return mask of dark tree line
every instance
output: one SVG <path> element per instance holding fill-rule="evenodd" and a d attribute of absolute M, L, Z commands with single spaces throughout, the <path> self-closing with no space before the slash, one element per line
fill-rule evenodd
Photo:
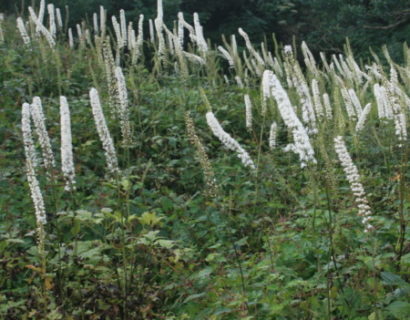
<path fill-rule="evenodd" d="M 410 40 L 410 0 L 205 0 L 163 0 L 166 22 L 172 24 L 178 11 L 185 12 L 187 21 L 193 12 L 198 12 L 205 31 L 205 35 L 215 41 L 220 41 L 221 34 L 229 35 L 235 32 L 241 27 L 248 32 L 254 42 L 263 40 L 265 36 L 270 37 L 273 32 L 281 43 L 291 43 L 294 36 L 297 42 L 305 40 L 314 52 L 338 53 L 342 51 L 343 45 L 348 37 L 356 55 L 363 57 L 369 56 L 369 47 L 378 48 L 386 43 L 395 59 L 402 59 L 402 42 Z M 61 7 L 69 5 L 71 23 L 77 22 L 87 16 L 98 10 L 99 5 L 103 5 L 109 11 L 109 15 L 115 14 L 121 9 L 127 10 L 128 19 L 136 20 L 139 14 L 143 13 L 147 17 L 155 17 L 156 11 L 156 0 L 56 0 L 52 2 Z M 2 0 L 0 4 L 0 11 L 13 12 L 29 5 L 38 5 L 40 0 Z"/>

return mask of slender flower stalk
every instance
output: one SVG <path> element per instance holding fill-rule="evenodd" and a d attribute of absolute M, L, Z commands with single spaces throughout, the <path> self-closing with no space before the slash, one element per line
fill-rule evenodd
<path fill-rule="evenodd" d="M 93 115 L 97 130 L 99 136 L 102 143 L 105 154 L 106 161 L 109 173 L 112 175 L 117 175 L 120 171 L 118 166 L 118 162 L 114 144 L 107 126 L 101 105 L 99 97 L 98 92 L 94 87 L 89 92 Z"/>
<path fill-rule="evenodd" d="M 65 191 L 71 191 L 75 189 L 75 173 L 73 157 L 73 149 L 72 142 L 71 125 L 70 112 L 68 104 L 66 97 L 62 96 L 60 98 L 60 112 L 61 134 L 61 167 L 65 181 Z"/>
<path fill-rule="evenodd" d="M 306 166 L 308 162 L 316 163 L 314 151 L 306 131 L 296 114 L 293 108 L 286 92 L 273 72 L 266 70 L 263 75 L 262 84 L 263 82 L 264 94 L 268 97 L 274 97 L 277 103 L 280 114 L 286 125 L 292 133 L 294 142 L 292 143 L 294 144 L 284 149 L 298 153 L 302 168 Z"/>
<path fill-rule="evenodd" d="M 46 212 L 44 202 L 39 183 L 37 179 L 35 171 L 36 163 L 36 158 L 30 120 L 30 106 L 28 103 L 24 103 L 22 109 L 22 131 L 26 163 L 26 171 L 28 182 L 35 211 L 37 229 L 38 247 L 40 256 L 44 257 L 44 247 L 45 235 L 44 226 L 47 222 Z"/>
<path fill-rule="evenodd" d="M 366 233 L 374 229 L 370 221 L 372 213 L 362 184 L 360 181 L 360 177 L 357 168 L 353 162 L 349 154 L 342 136 L 337 136 L 334 140 L 334 146 L 340 162 L 346 175 L 346 177 L 350 185 L 350 187 L 355 198 L 355 201 L 359 211 L 358 213 L 361 218 L 362 216 L 362 222 L 364 226 Z"/>
<path fill-rule="evenodd" d="M 125 14 L 125 12 L 122 8 L 120 11 L 120 25 L 121 29 L 122 47 L 128 46 L 127 45 L 127 38 L 128 40 L 127 33 L 127 28 Z"/>
<path fill-rule="evenodd" d="M 224 130 L 213 113 L 214 112 L 207 112 L 206 116 L 207 122 L 210 128 L 213 133 L 228 149 L 233 151 L 237 153 L 238 158 L 240 158 L 245 167 L 248 167 L 252 169 L 257 169 L 254 163 L 247 152 L 240 146 L 238 142 L 234 139 L 227 133 Z"/>
<path fill-rule="evenodd" d="M 41 99 L 38 97 L 34 97 L 33 102 L 30 109 L 33 120 L 35 127 L 36 132 L 39 139 L 40 144 L 42 151 L 44 162 L 44 167 L 50 172 L 55 166 L 55 162 L 49 136 L 46 127 L 45 122 L 45 118 L 42 106 Z"/>

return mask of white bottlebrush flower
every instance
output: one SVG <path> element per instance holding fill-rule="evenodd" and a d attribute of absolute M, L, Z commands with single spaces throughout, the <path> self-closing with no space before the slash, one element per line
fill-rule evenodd
<path fill-rule="evenodd" d="M 206 65 L 206 64 L 205 60 L 201 57 L 197 55 L 184 51 L 183 50 L 183 55 L 190 61 L 194 63 L 197 63 L 201 65 Z"/>
<path fill-rule="evenodd" d="M 2 23 L 3 25 L 4 18 L 4 14 L 2 13 L 0 13 L 0 43 L 4 43 L 5 39 L 4 38 L 4 33 Z"/>
<path fill-rule="evenodd" d="M 24 103 L 22 109 L 22 131 L 26 161 L 26 172 L 32 199 L 35 210 L 37 225 L 39 232 L 40 237 L 43 225 L 47 223 L 46 214 L 44 203 L 39 184 L 35 172 L 36 162 L 36 158 L 32 133 L 30 121 L 30 106 L 28 103 Z"/>
<path fill-rule="evenodd" d="M 47 9 L 49 17 L 49 30 L 53 38 L 57 37 L 56 36 L 57 29 L 56 22 L 55 13 L 55 9 L 53 4 L 48 4 L 47 7 Z"/>
<path fill-rule="evenodd" d="M 354 164 L 349 154 L 342 136 L 337 136 L 334 140 L 334 146 L 340 162 L 346 175 L 346 177 L 350 185 L 350 187 L 355 198 L 355 202 L 359 210 L 358 214 L 362 217 L 362 222 L 365 228 L 365 231 L 368 232 L 374 228 L 370 222 L 372 213 L 363 186 L 360 181 L 360 178 L 357 167 Z"/>
<path fill-rule="evenodd" d="M 238 76 L 235 76 L 235 80 L 239 88 L 242 89 L 244 88 L 244 85 L 242 79 L 241 80 L 240 76 L 236 75 Z"/>
<path fill-rule="evenodd" d="M 112 23 L 114 31 L 116 37 L 117 47 L 119 49 L 123 48 L 124 44 L 124 39 L 122 39 L 122 34 L 120 25 L 117 20 L 115 16 L 112 16 Z"/>
<path fill-rule="evenodd" d="M 125 15 L 125 12 L 122 8 L 120 11 L 120 23 L 121 31 L 122 47 L 125 47 L 127 44 L 127 38 L 128 40 L 127 33 L 127 27 Z"/>
<path fill-rule="evenodd" d="M 198 47 L 200 52 L 205 53 L 208 51 L 208 46 L 203 34 L 203 28 L 200 23 L 198 13 L 195 12 L 193 16 L 194 18 L 194 22 L 195 34 Z"/>
<path fill-rule="evenodd" d="M 395 123 L 395 132 L 400 142 L 399 146 L 401 147 L 404 146 L 400 143 L 407 140 L 407 132 L 406 117 L 399 100 L 394 83 L 388 82 L 387 88 L 387 92 L 393 115 L 394 125 Z"/>
<path fill-rule="evenodd" d="M 138 26 L 138 34 L 136 42 L 136 47 L 137 45 L 138 50 L 142 51 L 142 49 L 144 38 L 143 28 L 144 16 L 145 15 L 141 14 L 139 15 Z"/>
<path fill-rule="evenodd" d="M 229 134 L 225 132 L 220 124 L 212 112 L 207 112 L 206 116 L 207 122 L 210 128 L 213 133 L 228 149 L 233 151 L 237 153 L 237 155 L 241 160 L 244 165 L 252 169 L 257 169 L 254 163 L 247 152 L 242 148 L 236 140 L 232 138 Z"/>
<path fill-rule="evenodd" d="M 74 48 L 74 42 L 72 30 L 70 27 L 68 30 L 68 36 L 69 46 L 71 49 Z"/>
<path fill-rule="evenodd" d="M 274 97 L 277 103 L 280 114 L 286 125 L 292 133 L 294 141 L 292 150 L 296 152 L 299 156 L 302 168 L 306 166 L 308 162 L 316 163 L 314 151 L 306 131 L 296 114 L 293 108 L 286 92 L 273 72 L 266 70 L 263 75 L 263 79 L 262 81 L 265 94 L 269 95 L 266 97 Z"/>
<path fill-rule="evenodd" d="M 246 123 L 246 127 L 248 130 L 252 130 L 252 103 L 249 95 L 245 93 L 244 98 L 245 107 Z"/>
<path fill-rule="evenodd" d="M 251 53 L 256 60 L 259 65 L 263 66 L 265 65 L 264 61 L 260 55 L 254 48 L 251 42 L 247 33 L 241 28 L 239 28 L 238 31 L 245 41 L 245 44 L 250 53 Z"/>
<path fill-rule="evenodd" d="M 121 129 L 123 140 L 123 145 L 127 145 L 131 143 L 131 131 L 129 117 L 128 99 L 128 95 L 126 85 L 125 78 L 123 73 L 121 67 L 116 67 L 114 71 L 115 76 L 116 80 L 118 97 L 119 107 L 119 112 Z"/>
<path fill-rule="evenodd" d="M 100 24 L 101 36 L 104 37 L 106 32 L 106 11 L 103 6 L 100 6 Z"/>
<path fill-rule="evenodd" d="M 18 17 L 17 20 L 17 27 L 23 40 L 24 44 L 28 46 L 31 44 L 31 40 L 28 34 L 24 23 L 22 18 L 20 17 Z"/>
<path fill-rule="evenodd" d="M 98 134 L 102 143 L 105 154 L 106 161 L 109 173 L 115 175 L 119 173 L 118 161 L 113 141 L 106 123 L 99 97 L 98 92 L 94 87 L 90 91 L 90 100 L 92 108 L 92 111 Z"/>
<path fill-rule="evenodd" d="M 234 61 L 232 57 L 228 51 L 224 48 L 222 46 L 218 46 L 218 49 L 224 57 L 228 62 L 230 67 L 234 67 Z"/>
<path fill-rule="evenodd" d="M 341 88 L 341 93 L 346 109 L 348 116 L 350 120 L 354 120 L 357 119 L 357 114 L 352 102 L 351 98 L 347 89 L 345 88 Z"/>
<path fill-rule="evenodd" d="M 66 182 L 65 187 L 65 191 L 71 191 L 75 189 L 75 173 L 73 157 L 72 135 L 71 132 L 71 121 L 69 108 L 67 100 L 64 96 L 60 96 L 60 113 L 61 135 L 61 168 Z"/>
<path fill-rule="evenodd" d="M 56 44 L 54 39 L 52 35 L 49 31 L 42 23 L 39 18 L 38 19 L 32 7 L 29 7 L 29 9 L 30 17 L 36 26 L 39 33 L 40 32 L 45 37 L 48 43 L 51 48 L 55 47 Z"/>
<path fill-rule="evenodd" d="M 332 109 L 329 96 L 327 93 L 324 93 L 322 97 L 323 97 L 323 102 L 325 110 L 327 120 L 328 119 L 332 119 L 333 115 Z"/>
<path fill-rule="evenodd" d="M 40 144 L 42 151 L 44 161 L 44 165 L 46 169 L 50 170 L 55 166 L 55 162 L 49 136 L 46 127 L 45 122 L 45 118 L 42 106 L 41 99 L 38 97 L 34 97 L 31 106 L 31 114 L 35 127 L 36 132 L 39 139 Z"/>
<path fill-rule="evenodd" d="M 44 16 L 45 16 L 46 4 L 45 0 L 41 0 L 40 3 L 38 18 L 39 23 L 42 24 L 43 24 Z M 37 25 L 36 26 L 36 32 L 38 32 L 40 31 Z"/>
<path fill-rule="evenodd" d="M 154 24 L 152 19 L 149 19 L 149 30 L 151 44 L 152 42 L 154 45 L 155 41 Z"/>
<path fill-rule="evenodd" d="M 61 12 L 62 11 L 58 8 L 56 8 L 56 17 L 57 25 L 61 30 L 63 27 L 63 22 Z"/>
<path fill-rule="evenodd" d="M 99 34 L 99 30 L 98 17 L 97 13 L 93 13 L 93 24 L 94 34 L 98 35 Z"/>
<path fill-rule="evenodd" d="M 178 12 L 178 38 L 181 49 L 185 48 L 184 47 L 184 26 L 182 21 L 180 20 L 184 20 L 182 12 Z"/>
<path fill-rule="evenodd" d="M 352 103 L 355 109 L 356 115 L 359 117 L 363 110 L 359 99 L 354 89 L 353 90 L 352 88 L 348 90 L 349 95 Z"/>
<path fill-rule="evenodd" d="M 269 139 L 269 148 L 272 150 L 276 148 L 277 134 L 277 124 L 275 121 L 271 124 L 270 128 Z"/>
<path fill-rule="evenodd" d="M 157 18 L 154 21 L 154 23 L 158 40 L 158 55 L 161 57 L 165 55 L 165 41 L 163 31 L 163 22 L 161 19 Z"/>
<path fill-rule="evenodd" d="M 363 110 L 356 125 L 356 132 L 359 132 L 363 130 L 364 129 L 364 125 L 371 110 L 371 103 L 368 103 Z"/>
<path fill-rule="evenodd" d="M 311 84 L 312 92 L 313 102 L 315 109 L 317 117 L 321 118 L 322 117 L 324 116 L 323 106 L 321 102 L 319 87 L 318 82 L 316 79 L 313 79 Z"/>

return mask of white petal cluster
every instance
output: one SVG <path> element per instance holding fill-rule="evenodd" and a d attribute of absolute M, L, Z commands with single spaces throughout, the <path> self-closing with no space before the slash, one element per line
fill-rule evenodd
<path fill-rule="evenodd" d="M 101 105 L 99 97 L 98 92 L 94 87 L 89 92 L 93 115 L 97 130 L 99 136 L 103 146 L 105 154 L 106 161 L 109 173 L 113 175 L 118 174 L 119 170 L 117 157 L 113 142 L 108 128 L 105 119 Z"/>
<path fill-rule="evenodd" d="M 347 150 L 344 140 L 342 136 L 337 136 L 334 140 L 334 147 L 344 171 L 355 199 L 356 204 L 359 210 L 359 214 L 362 218 L 362 222 L 365 228 L 366 232 L 370 231 L 374 228 L 370 222 L 372 213 L 369 205 L 366 196 L 363 186 L 360 181 L 360 178 L 357 167 L 354 164 Z"/>
<path fill-rule="evenodd" d="M 18 17 L 17 20 L 17 27 L 23 40 L 24 44 L 28 46 L 31 44 L 31 40 L 27 32 L 23 19 L 20 17 Z"/>
<path fill-rule="evenodd" d="M 35 173 L 36 159 L 31 127 L 30 120 L 30 106 L 28 103 L 24 103 L 22 109 L 22 131 L 26 161 L 26 172 L 32 199 L 35 210 L 36 219 L 38 228 L 41 229 L 43 225 L 47 223 L 45 207 L 38 180 Z"/>
<path fill-rule="evenodd" d="M 61 167 L 64 177 L 66 181 L 65 188 L 66 191 L 70 191 L 75 189 L 75 173 L 73 157 L 73 153 L 71 127 L 70 111 L 66 97 L 62 96 L 60 98 L 60 113 L 61 135 Z"/>
<path fill-rule="evenodd" d="M 238 158 L 240 158 L 243 164 L 247 167 L 253 169 L 257 169 L 254 163 L 247 152 L 242 148 L 236 140 L 232 138 L 229 134 L 225 132 L 213 113 L 214 112 L 207 112 L 206 116 L 207 122 L 210 128 L 213 133 L 228 149 L 233 151 L 237 153 Z"/>
<path fill-rule="evenodd" d="M 299 155 L 302 168 L 306 166 L 308 162 L 316 163 L 314 151 L 306 131 L 293 109 L 292 105 L 286 92 L 273 72 L 266 70 L 263 75 L 263 80 L 262 80 L 264 91 L 265 93 L 269 94 L 268 97 L 274 97 L 276 101 L 282 118 L 289 129 L 292 133 L 293 137 L 293 142 L 294 148 L 291 150 Z"/>
<path fill-rule="evenodd" d="M 46 169 L 51 169 L 55 166 L 55 162 L 49 136 L 46 127 L 45 122 L 45 118 L 42 106 L 41 99 L 38 97 L 34 97 L 30 108 L 36 132 L 39 139 L 40 144 L 42 151 L 44 161 L 44 165 Z"/>

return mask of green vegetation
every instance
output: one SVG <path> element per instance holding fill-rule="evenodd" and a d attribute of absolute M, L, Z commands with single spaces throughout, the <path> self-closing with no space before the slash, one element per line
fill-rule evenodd
<path fill-rule="evenodd" d="M 106 21 L 106 34 L 101 29 L 101 15 L 97 15 L 99 31 L 94 29 L 92 16 L 80 26 L 80 36 L 73 27 L 73 43 L 69 40 L 67 26 L 49 24 L 49 16 L 40 19 L 23 16 L 28 39 L 16 27 L 15 17 L 6 16 L 0 27 L 0 319 L 215 319 L 309 319 L 399 320 L 410 319 L 410 234 L 408 226 L 410 199 L 408 120 L 410 113 L 410 49 L 401 43 L 402 62 L 398 63 L 384 46 L 367 64 L 356 62 L 349 43 L 345 43 L 343 55 L 322 55 L 316 60 L 306 44 L 286 48 L 273 37 L 255 48 L 242 31 L 221 41 L 222 49 L 202 41 L 199 23 L 191 30 L 185 25 L 185 38 L 178 37 L 178 29 L 167 31 L 159 17 L 153 42 L 146 16 L 143 41 L 138 41 L 136 4 L 126 16 L 134 21 L 136 39 L 125 37 L 125 31 L 114 32 L 110 14 Z M 94 121 L 97 102 L 91 106 L 89 91 L 96 87 L 118 160 L 119 173 L 111 156 L 107 157 L 107 140 L 101 141 L 102 124 Z M 294 25 L 302 11 L 293 12 L 289 1 L 256 2 L 252 10 L 261 10 L 267 15 L 281 4 L 286 23 L 277 26 Z M 60 117 L 60 96 L 66 96 L 70 110 L 74 179 L 69 180 L 71 143 Z M 38 129 L 39 102 L 33 97 L 40 97 L 55 165 L 44 154 L 44 138 Z M 337 19 L 329 19 L 330 5 L 314 28 L 339 37 Z M 164 1 L 165 21 L 179 20 L 167 10 L 167 3 L 175 4 L 175 13 L 185 2 Z M 44 203 L 47 223 L 42 223 L 41 208 L 34 181 L 38 181 Z M 381 15 L 385 1 L 373 1 L 368 4 Z M 312 31 L 315 48 L 324 38 Z M 201 1 L 205 11 L 218 3 Z M 339 10 L 341 21 L 352 15 L 347 11 Z M 96 10 L 95 5 L 105 1 L 89 1 L 89 10 Z M 184 14 L 188 25 L 193 25 L 191 14 Z M 355 11 L 367 1 L 355 1 Z M 360 32 L 350 40 L 359 44 Z M 204 14 L 204 20 L 213 25 L 212 19 Z M 335 29 L 326 29 L 325 23 L 333 24 Z M 310 1 L 312 6 L 325 1 Z M 398 32 L 394 41 L 402 41 Z"/>

